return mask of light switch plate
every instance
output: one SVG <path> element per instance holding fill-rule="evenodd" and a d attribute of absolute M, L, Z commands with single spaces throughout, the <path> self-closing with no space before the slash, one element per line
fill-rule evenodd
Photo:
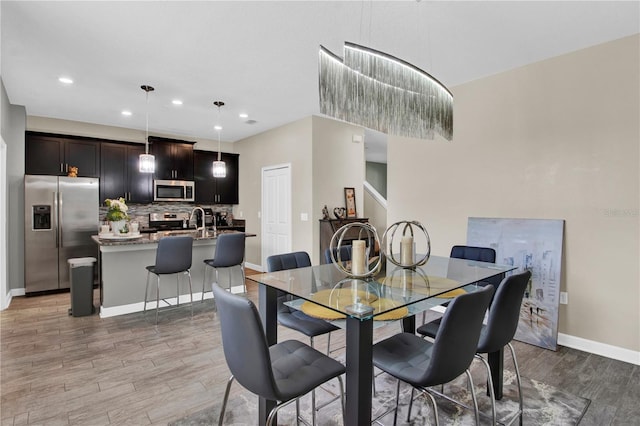
<path fill-rule="evenodd" d="M 308 213 L 301 213 L 300 216 L 300 220 L 303 221 L 308 221 Z"/>

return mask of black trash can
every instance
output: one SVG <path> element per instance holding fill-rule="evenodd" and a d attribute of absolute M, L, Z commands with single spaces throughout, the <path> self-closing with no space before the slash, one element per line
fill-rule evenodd
<path fill-rule="evenodd" d="M 68 260 L 70 271 L 70 289 L 71 307 L 69 310 L 69 314 L 75 317 L 92 315 L 94 313 L 93 292 L 94 266 L 96 262 L 96 258 L 90 257 L 72 258 Z"/>

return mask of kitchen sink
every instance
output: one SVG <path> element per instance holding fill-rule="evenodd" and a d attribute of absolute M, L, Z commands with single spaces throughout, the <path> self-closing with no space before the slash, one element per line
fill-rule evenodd
<path fill-rule="evenodd" d="M 185 229 L 185 230 L 165 231 L 165 235 L 171 236 L 180 235 L 194 235 L 201 232 L 194 229 Z"/>

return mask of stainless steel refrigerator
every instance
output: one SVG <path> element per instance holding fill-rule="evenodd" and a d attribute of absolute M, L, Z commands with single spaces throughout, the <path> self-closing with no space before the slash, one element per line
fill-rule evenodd
<path fill-rule="evenodd" d="M 97 233 L 99 226 L 99 180 L 95 178 L 75 178 L 51 176 L 25 175 L 24 181 L 25 191 L 25 290 L 27 294 L 42 291 L 70 288 L 68 259 L 82 257 L 98 257 L 97 244 L 89 238 Z"/>

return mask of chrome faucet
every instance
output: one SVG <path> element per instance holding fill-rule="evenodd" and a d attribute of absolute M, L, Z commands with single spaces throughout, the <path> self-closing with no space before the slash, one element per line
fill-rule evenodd
<path fill-rule="evenodd" d="M 205 215 L 204 210 L 200 207 L 194 207 L 189 217 L 190 222 L 196 210 L 199 210 L 201 215 L 202 221 L 202 226 L 198 226 L 197 219 L 196 217 L 196 230 L 203 230 L 203 232 L 206 228 L 205 221 Z"/>

